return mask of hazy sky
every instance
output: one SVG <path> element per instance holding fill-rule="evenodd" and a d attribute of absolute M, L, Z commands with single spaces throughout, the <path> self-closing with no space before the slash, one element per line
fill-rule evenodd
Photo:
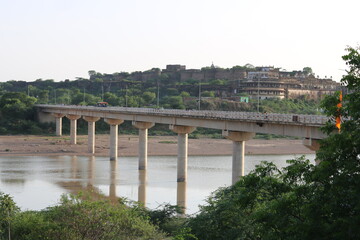
<path fill-rule="evenodd" d="M 17 80 L 33 81 L 39 78 L 59 81 L 79 77 L 88 77 L 88 69 L 103 73 L 142 71 L 156 67 L 165 68 L 166 64 L 182 64 L 189 68 L 199 68 L 213 64 L 224 68 L 250 63 L 256 66 L 270 65 L 288 70 L 300 70 L 306 66 L 310 66 L 319 77 L 330 76 L 339 81 L 346 67 L 341 58 L 347 45 L 356 46 L 360 44 L 359 18 L 360 0 L 218 0 L 87 0 L 0 0 L 0 81 Z"/>

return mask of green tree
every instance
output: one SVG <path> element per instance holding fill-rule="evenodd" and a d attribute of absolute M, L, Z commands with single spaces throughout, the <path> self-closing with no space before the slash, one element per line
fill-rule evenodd
<path fill-rule="evenodd" d="M 169 96 L 171 97 L 167 97 L 163 98 L 163 104 L 165 108 L 184 109 L 185 109 L 185 105 L 183 104 L 183 100 L 181 96 Z"/>
<path fill-rule="evenodd" d="M 40 92 L 39 90 L 38 99 L 38 103 L 41 104 L 45 104 L 49 103 L 49 90 L 41 90 Z"/>
<path fill-rule="evenodd" d="M 107 102 L 112 106 L 119 106 L 120 102 L 120 101 L 119 97 L 116 94 L 108 92 L 104 94 L 104 101 Z"/>
<path fill-rule="evenodd" d="M 171 96 L 177 96 L 179 94 L 177 89 L 173 88 L 167 88 L 166 91 L 166 95 Z"/>
<path fill-rule="evenodd" d="M 156 94 L 153 92 L 145 91 L 142 95 L 143 100 L 146 105 L 148 105 L 152 104 L 156 97 Z"/>
<path fill-rule="evenodd" d="M 186 92 L 187 91 L 182 91 L 180 94 L 180 96 L 184 98 L 185 97 L 190 97 L 190 93 Z"/>
<path fill-rule="evenodd" d="M 345 49 L 349 52 L 343 58 L 349 68 L 347 75 L 342 78 L 341 83 L 346 86 L 349 93 L 344 96 L 342 103 L 342 108 L 338 110 L 335 106 L 339 103 L 338 95 L 332 96 L 325 101 L 323 105 L 325 112 L 328 116 L 336 116 L 340 114 L 346 120 L 341 125 L 341 131 L 339 132 L 335 129 L 333 120 L 329 121 L 325 130 L 330 136 L 321 142 L 322 146 L 317 154 L 317 160 L 321 162 L 316 170 L 315 181 L 321 185 L 317 192 L 315 201 L 321 201 L 321 209 L 319 205 L 313 208 L 313 214 L 317 216 L 320 221 L 318 221 L 323 228 L 323 234 L 330 234 L 335 239 L 360 239 L 360 230 L 358 226 L 360 225 L 360 189 L 359 185 L 360 181 L 360 166 L 359 162 L 360 150 L 360 59 L 359 48 L 349 48 Z"/>
<path fill-rule="evenodd" d="M 1 240 L 2 239 L 6 239 L 10 240 L 12 235 L 11 230 L 11 225 L 13 221 L 15 215 L 19 210 L 15 203 L 10 195 L 1 193 L 0 191 L 0 236 L 2 236 Z"/>
<path fill-rule="evenodd" d="M 200 95 L 203 97 L 215 97 L 215 92 L 213 91 L 205 91 Z"/>
<path fill-rule="evenodd" d="M 88 73 L 90 79 L 91 77 L 96 75 L 96 71 L 94 70 L 89 70 Z"/>
<path fill-rule="evenodd" d="M 76 240 L 80 239 L 89 240 L 101 239 L 105 240 L 128 239 L 140 240 L 151 239 L 164 239 L 165 237 L 161 231 L 158 231 L 156 226 L 151 224 L 148 217 L 143 214 L 143 210 L 137 207 L 127 206 L 123 200 L 116 203 L 111 203 L 106 200 L 94 200 L 89 196 L 92 194 L 81 194 L 79 195 L 64 195 L 61 199 L 60 204 L 41 211 L 36 211 L 14 212 L 11 218 L 12 227 L 12 231 L 11 235 L 13 239 L 30 240 L 36 239 L 41 240 L 57 239 L 62 240 Z M 1 237 L 8 234 L 7 230 L 8 224 L 7 218 L 1 226 L 3 218 L 0 218 L 0 231 L 5 230 L 0 234 L 0 239 L 6 239 Z"/>
<path fill-rule="evenodd" d="M 93 201 L 90 199 L 85 198 L 81 199 L 77 196 L 63 196 L 61 200 L 61 204 L 58 206 L 48 208 L 46 215 L 47 220 L 54 223 L 57 226 L 50 231 L 48 236 L 52 236 L 54 237 L 49 239 L 137 239 L 163 239 L 163 235 L 155 230 L 157 229 L 153 226 L 134 209 L 128 207 L 122 203 L 112 204 L 104 200 Z"/>
<path fill-rule="evenodd" d="M 28 119 L 33 117 L 33 108 L 32 110 L 33 105 L 36 101 L 36 98 L 27 96 L 25 93 L 15 92 L 8 92 L 10 93 L 6 93 L 1 97 L 0 102 L 0 107 L 1 113 L 4 118 L 13 119 L 15 118 L 20 119 Z"/>
<path fill-rule="evenodd" d="M 306 75 L 310 75 L 313 74 L 313 71 L 311 67 L 305 67 L 304 66 L 303 71 Z"/>

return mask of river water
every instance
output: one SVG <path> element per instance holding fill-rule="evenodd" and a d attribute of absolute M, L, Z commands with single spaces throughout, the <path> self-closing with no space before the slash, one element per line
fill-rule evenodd
<path fill-rule="evenodd" d="M 117 162 L 111 161 L 106 157 L 61 156 L 57 157 L 35 156 L 0 157 L 0 191 L 11 195 L 22 210 L 39 210 L 57 204 L 62 194 L 67 193 L 75 193 L 80 190 L 90 190 L 95 194 L 103 194 L 114 200 L 117 197 L 124 197 L 130 200 L 144 202 L 147 207 L 155 208 L 164 203 L 177 204 L 185 206 L 187 214 L 197 213 L 199 204 L 205 204 L 205 199 L 218 188 L 231 185 L 231 156 L 188 156 L 188 180 L 186 184 L 176 182 L 176 156 L 148 156 L 148 171 L 138 171 L 138 157 L 119 157 Z M 245 174 L 249 172 L 262 161 L 272 161 L 279 167 L 286 166 L 286 160 L 293 159 L 296 155 L 246 155 Z M 314 162 L 315 155 L 309 154 L 307 158 Z"/>

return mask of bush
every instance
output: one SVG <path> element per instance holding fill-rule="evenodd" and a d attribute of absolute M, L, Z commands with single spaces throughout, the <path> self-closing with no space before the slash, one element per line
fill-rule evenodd
<path fill-rule="evenodd" d="M 95 201 L 90 198 L 85 198 L 78 196 L 68 195 L 70 196 L 63 195 L 61 202 L 58 206 L 50 207 L 44 210 L 38 212 L 28 211 L 16 214 L 13 221 L 13 232 L 12 234 L 14 239 L 45 239 L 73 240 L 82 239 L 106 239 L 110 240 L 123 239 L 164 239 L 164 235 L 153 225 L 149 221 L 137 208 L 131 208 L 120 202 L 116 204 L 112 204 L 108 201 L 104 200 L 99 200 Z"/>

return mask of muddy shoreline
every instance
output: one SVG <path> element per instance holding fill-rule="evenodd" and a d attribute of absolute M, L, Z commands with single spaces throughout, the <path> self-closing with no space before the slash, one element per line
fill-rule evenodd
<path fill-rule="evenodd" d="M 72 155 L 87 156 L 92 155 L 87 152 L 87 135 L 79 135 L 77 139 L 77 145 L 70 145 L 70 140 L 69 136 L 45 136 L 23 135 L 15 136 L 0 136 L 0 156 L 12 156 L 43 155 L 55 156 L 64 155 Z M 247 155 L 264 154 L 310 154 L 315 153 L 303 145 L 301 140 L 278 139 L 266 140 L 254 139 L 246 142 L 245 150 Z M 189 139 L 188 152 L 189 155 L 232 155 L 232 141 L 225 139 L 219 139 L 201 138 L 199 139 Z M 173 156 L 177 154 L 177 136 L 149 136 L 148 141 L 148 156 L 157 156 L 166 155 Z M 119 156 L 138 156 L 138 137 L 135 135 L 121 135 L 119 138 L 119 146 L 118 150 Z M 109 135 L 96 135 L 96 143 L 95 156 L 109 156 Z"/>

